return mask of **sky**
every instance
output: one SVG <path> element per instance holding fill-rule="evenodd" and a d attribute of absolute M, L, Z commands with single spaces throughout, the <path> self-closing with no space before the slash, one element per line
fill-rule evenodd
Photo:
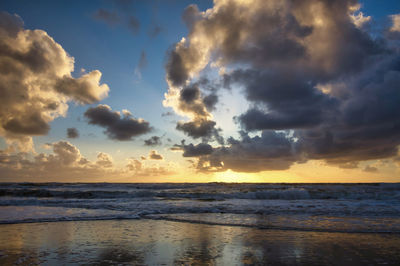
<path fill-rule="evenodd" d="M 147 1 L 114 0 L 92 1 L 0 1 L 0 182 L 400 182 L 400 1 L 312 0 L 297 1 L 283 0 Z"/>

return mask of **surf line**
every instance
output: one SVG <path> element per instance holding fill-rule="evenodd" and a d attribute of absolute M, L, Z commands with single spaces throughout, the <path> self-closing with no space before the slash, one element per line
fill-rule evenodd
<path fill-rule="evenodd" d="M 223 223 L 207 221 L 201 221 L 188 219 L 184 219 L 174 218 L 162 216 L 155 216 L 145 215 L 140 218 L 141 219 L 156 220 L 160 220 L 174 222 L 183 223 L 198 224 L 216 226 L 224 226 L 241 227 L 258 229 L 263 230 L 286 231 L 314 232 L 339 233 L 376 234 L 400 234 L 400 231 L 391 231 L 379 230 L 375 231 L 359 230 L 347 230 L 333 229 L 311 228 L 289 227 L 272 226 L 262 225 L 236 224 L 234 223 Z"/>

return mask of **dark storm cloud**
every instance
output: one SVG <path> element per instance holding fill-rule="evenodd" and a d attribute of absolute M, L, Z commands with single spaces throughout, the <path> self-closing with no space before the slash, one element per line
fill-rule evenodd
<path fill-rule="evenodd" d="M 75 128 L 67 128 L 67 137 L 70 138 L 77 138 L 79 137 L 79 133 L 77 129 Z"/>
<path fill-rule="evenodd" d="M 333 97 L 327 95 L 316 89 L 314 84 L 303 75 L 296 75 L 293 71 L 289 77 L 284 69 L 278 69 L 274 71 L 247 70 L 247 71 L 238 70 L 231 74 L 228 79 L 226 76 L 224 80 L 230 80 L 229 83 L 236 82 L 244 86 L 247 99 L 253 102 L 266 106 L 268 110 L 266 112 L 256 108 L 249 109 L 247 112 L 239 116 L 239 120 L 246 130 L 256 130 L 273 129 L 277 130 L 309 127 L 318 125 L 323 121 L 329 118 L 325 110 L 334 108 L 337 102 Z"/>
<path fill-rule="evenodd" d="M 210 116 L 209 111 L 214 109 L 218 101 L 218 96 L 214 93 L 209 94 L 205 96 L 205 93 L 202 93 L 200 87 L 204 84 L 197 82 L 186 86 L 185 86 L 180 90 L 178 99 L 177 106 L 180 110 L 186 113 L 191 113 L 195 117 L 194 120 L 201 120 L 199 119 L 207 120 Z"/>
<path fill-rule="evenodd" d="M 205 140 L 215 140 L 223 144 L 222 138 L 219 134 L 220 130 L 216 128 L 216 122 L 210 119 L 210 111 L 215 109 L 215 107 L 218 102 L 218 97 L 213 91 L 207 95 L 201 92 L 200 86 L 207 87 L 203 90 L 209 91 L 209 84 L 203 80 L 183 87 L 179 92 L 179 96 L 176 100 L 175 104 L 178 109 L 183 112 L 189 114 L 193 117 L 191 121 L 187 122 L 178 121 L 176 128 L 181 131 L 194 138 L 202 138 Z"/>
<path fill-rule="evenodd" d="M 295 162 L 301 159 L 295 149 L 295 144 L 293 140 L 289 138 L 283 133 L 278 133 L 271 131 L 263 131 L 261 136 L 250 137 L 243 133 L 240 140 L 232 139 L 228 140 L 231 146 L 214 148 L 212 153 L 209 155 L 201 157 L 197 166 L 200 171 L 224 171 L 228 169 L 240 172 L 257 172 L 265 170 L 283 170 L 287 169 Z"/>
<path fill-rule="evenodd" d="M 183 64 L 183 60 L 180 54 L 174 50 L 170 50 L 168 56 L 168 60 L 166 64 L 167 75 L 167 79 L 171 81 L 172 85 L 177 86 L 182 86 L 188 78 L 189 76 L 185 67 Z"/>
<path fill-rule="evenodd" d="M 200 91 L 198 87 L 196 86 L 189 86 L 191 87 L 186 87 L 180 91 L 180 100 L 185 102 L 187 103 L 191 103 L 198 99 L 200 96 Z"/>
<path fill-rule="evenodd" d="M 400 24 L 400 17 L 392 16 L 393 22 L 390 29 L 386 29 L 374 36 L 368 32 L 369 27 L 363 27 L 363 23 L 370 20 L 357 15 L 358 0 L 343 0 L 321 1 L 316 0 L 294 1 L 216 1 L 212 9 L 202 14 L 194 4 L 185 10 L 183 17 L 189 29 L 189 35 L 176 44 L 175 48 L 169 52 L 166 67 L 166 78 L 170 87 L 166 97 L 166 103 L 180 114 L 187 114 L 192 120 L 188 122 L 180 122 L 176 128 L 195 138 L 212 135 L 216 125 L 209 114 L 223 99 L 214 98 L 215 91 L 205 96 L 204 89 L 198 81 L 207 76 L 207 71 L 202 72 L 210 63 L 229 69 L 220 79 L 221 84 L 227 89 L 240 89 L 251 107 L 235 119 L 244 131 L 263 131 L 262 136 L 251 138 L 243 134 L 240 140 L 230 139 L 229 145 L 215 148 L 211 154 L 202 156 L 199 161 L 199 169 L 214 171 L 221 169 L 235 169 L 239 171 L 258 171 L 274 169 L 286 169 L 296 162 L 303 162 L 309 159 L 321 159 L 344 168 L 357 167 L 359 161 L 391 157 L 396 156 L 400 142 L 400 58 L 398 42 L 385 39 L 389 31 L 396 35 Z M 290 135 L 281 135 L 274 130 L 286 130 Z M 270 151 L 277 152 L 271 157 Z"/>
<path fill-rule="evenodd" d="M 105 105 L 99 105 L 96 107 L 90 108 L 83 114 L 89 119 L 89 124 L 98 125 L 102 127 L 106 128 L 105 133 L 111 139 L 122 141 L 127 141 L 132 139 L 133 137 L 148 133 L 152 130 L 149 123 L 146 121 L 132 117 L 132 114 L 127 111 L 123 111 L 122 115 L 118 112 L 112 110 L 109 106 Z"/>
<path fill-rule="evenodd" d="M 218 96 L 215 94 L 212 94 L 205 96 L 203 99 L 204 104 L 209 112 L 215 110 L 216 106 L 218 102 Z"/>
<path fill-rule="evenodd" d="M 185 122 L 181 122 L 177 124 L 176 129 L 183 131 L 189 136 L 190 136 L 196 139 L 196 138 L 205 137 L 203 136 L 211 137 L 213 133 L 215 124 L 217 124 L 213 121 L 206 120 L 202 121 L 198 121 L 190 122 L 183 123 Z"/>
<path fill-rule="evenodd" d="M 334 121 L 331 121 L 313 129 L 296 131 L 295 134 L 299 139 L 299 145 L 304 152 L 308 153 L 310 158 L 324 159 L 330 162 L 370 160 L 395 156 L 398 150 L 400 131 L 400 107 L 398 103 L 400 100 L 400 93 L 399 89 L 400 79 L 400 56 L 393 54 L 390 58 L 376 68 L 367 69 L 351 83 L 346 87 L 348 94 L 347 98 L 341 99 L 339 112 Z"/>
<path fill-rule="evenodd" d="M 211 154 L 213 151 L 213 149 L 211 145 L 204 143 L 200 143 L 196 145 L 191 144 L 183 146 L 184 154 L 183 152 L 183 157 L 197 157 Z"/>
<path fill-rule="evenodd" d="M 196 120 L 188 122 L 178 122 L 176 129 L 182 131 L 189 136 L 195 139 L 201 138 L 205 141 L 215 140 L 222 145 L 224 141 L 221 135 L 219 134 L 220 130 L 215 128 L 216 122 L 215 122 L 211 120 L 203 120 L 199 119 L 201 120 Z"/>
<path fill-rule="evenodd" d="M 183 151 L 183 157 L 198 157 L 206 155 L 210 155 L 213 151 L 213 147 L 210 145 L 206 143 L 200 143 L 196 145 L 192 144 L 186 145 L 184 140 L 182 140 L 181 144 L 174 144 L 171 148 L 170 150 L 175 151 Z"/>
<path fill-rule="evenodd" d="M 158 146 L 162 144 L 161 139 L 160 137 L 156 136 L 151 136 L 153 137 L 148 138 L 150 139 L 144 140 L 144 145 L 147 146 Z"/>
<path fill-rule="evenodd" d="M 18 134 L 33 135 L 43 135 L 47 134 L 50 129 L 50 127 L 47 122 L 43 119 L 40 113 L 32 113 L 22 119 L 17 118 L 13 118 L 3 125 L 3 128 L 8 131 Z"/>

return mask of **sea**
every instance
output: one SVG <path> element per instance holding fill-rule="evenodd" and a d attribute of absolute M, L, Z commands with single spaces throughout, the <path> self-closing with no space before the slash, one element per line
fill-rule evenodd
<path fill-rule="evenodd" d="M 360 184 L 336 183 L 325 184 L 251 183 L 0 183 L 0 224 L 93 220 L 142 219 L 162 220 L 215 225 L 227 225 L 267 229 L 336 232 L 379 233 L 400 233 L 400 183 L 364 183 Z"/>

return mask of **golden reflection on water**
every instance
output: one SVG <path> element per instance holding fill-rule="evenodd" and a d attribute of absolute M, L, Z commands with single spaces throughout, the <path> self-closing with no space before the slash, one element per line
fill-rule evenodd
<path fill-rule="evenodd" d="M 111 221 L 88 221 L 0 225 L 0 265 L 27 264 L 48 264 L 52 265 L 77 264 L 106 265 L 110 264 L 141 265 L 163 264 L 168 265 L 263 265 L 267 264 L 290 265 L 309 265 L 336 264 L 340 265 L 393 264 L 400 262 L 400 236 L 396 234 L 362 234 L 264 230 L 253 228 L 196 224 L 155 220 L 115 220 Z"/>

